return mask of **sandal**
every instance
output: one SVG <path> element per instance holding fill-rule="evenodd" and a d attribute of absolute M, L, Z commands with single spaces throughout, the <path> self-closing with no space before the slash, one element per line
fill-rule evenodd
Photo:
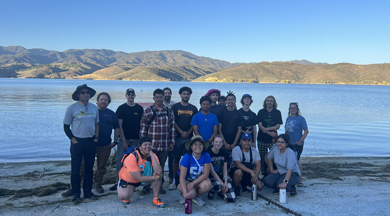
<path fill-rule="evenodd" d="M 304 184 L 301 182 L 296 185 L 299 187 L 304 187 Z"/>

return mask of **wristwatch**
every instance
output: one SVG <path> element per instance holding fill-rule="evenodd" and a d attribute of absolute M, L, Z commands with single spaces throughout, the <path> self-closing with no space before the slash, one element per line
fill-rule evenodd
<path fill-rule="evenodd" d="M 284 179 L 283 183 L 284 181 L 287 185 L 288 184 L 288 180 Z"/>

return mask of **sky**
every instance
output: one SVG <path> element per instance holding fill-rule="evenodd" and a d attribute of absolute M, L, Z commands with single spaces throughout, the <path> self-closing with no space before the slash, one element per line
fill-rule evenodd
<path fill-rule="evenodd" d="M 165 50 L 183 50 L 198 55 L 227 61 L 244 63 L 268 61 L 285 61 L 305 59 L 314 62 L 368 64 L 390 62 L 390 0 L 368 0 L 293 0 L 221 1 L 185 0 L 171 1 L 167 0 L 119 1 L 72 1 L 41 0 L 37 1 L 25 0 L 0 0 L 0 46 L 11 46 L 18 45 L 28 48 L 41 48 L 49 50 L 64 51 L 70 49 L 107 49 L 129 53 L 134 52 Z"/>

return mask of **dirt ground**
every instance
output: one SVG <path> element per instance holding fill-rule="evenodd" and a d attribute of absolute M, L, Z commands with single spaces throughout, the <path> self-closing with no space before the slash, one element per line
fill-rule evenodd
<path fill-rule="evenodd" d="M 295 213 L 305 215 L 390 215 L 390 190 L 389 186 L 390 180 L 390 157 L 306 157 L 301 160 L 303 167 L 304 187 L 298 187 L 298 197 L 287 196 L 287 204 L 279 204 L 279 195 L 273 195 L 271 189 L 267 188 L 260 192 L 261 197 L 256 201 L 251 201 L 249 193 L 243 195 L 233 204 L 226 203 L 217 197 L 212 200 L 207 200 L 207 194 L 201 198 L 207 203 L 202 207 L 193 205 L 193 215 L 286 215 Z M 55 161 L 49 162 L 14 163 L 0 164 L 0 215 L 110 215 L 127 214 L 148 215 L 152 214 L 167 215 L 184 215 L 184 206 L 179 204 L 179 191 L 169 191 L 164 195 L 160 196 L 166 206 L 163 210 L 152 206 L 152 194 L 141 196 L 137 193 L 132 197 L 130 206 L 122 206 L 121 202 L 117 197 L 116 192 L 108 191 L 109 187 L 115 183 L 115 166 L 110 163 L 104 182 L 105 193 L 101 194 L 94 192 L 100 199 L 96 201 L 84 200 L 76 206 L 71 202 L 71 198 L 64 198 L 60 195 L 69 187 L 70 176 L 70 161 Z M 163 187 L 168 188 L 167 181 Z"/>

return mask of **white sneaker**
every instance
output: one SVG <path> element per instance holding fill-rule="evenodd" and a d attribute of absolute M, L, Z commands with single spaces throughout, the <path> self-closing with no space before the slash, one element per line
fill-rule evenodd
<path fill-rule="evenodd" d="M 197 197 L 192 200 L 192 201 L 199 206 L 204 206 L 205 204 L 205 202 L 201 199 L 199 198 L 201 197 Z"/>
<path fill-rule="evenodd" d="M 182 196 L 180 196 L 179 204 L 180 203 L 182 206 L 185 202 L 185 198 Z"/>
<path fill-rule="evenodd" d="M 168 190 L 175 190 L 176 188 L 175 181 L 173 181 L 173 183 L 169 185 Z"/>

